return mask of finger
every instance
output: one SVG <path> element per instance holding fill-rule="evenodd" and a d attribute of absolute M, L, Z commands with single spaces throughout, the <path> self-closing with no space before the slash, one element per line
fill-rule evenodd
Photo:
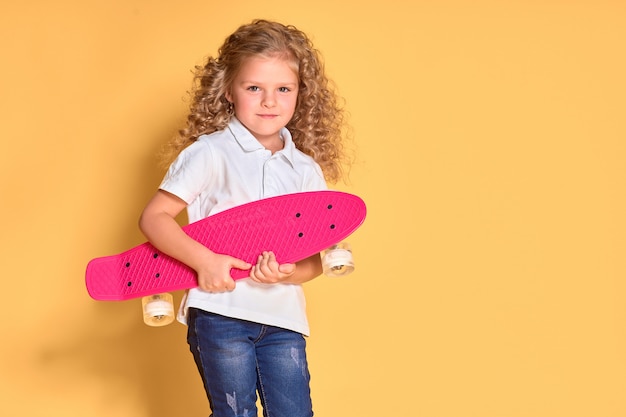
<path fill-rule="evenodd" d="M 206 292 L 214 293 L 229 292 L 234 290 L 236 286 L 236 282 L 228 275 L 221 279 L 215 280 L 199 278 L 198 283 L 198 287 L 202 290 Z"/>
<path fill-rule="evenodd" d="M 267 275 L 271 273 L 268 262 L 269 262 L 269 256 L 267 252 L 262 252 L 257 259 L 256 270 L 257 268 L 257 273 L 263 276 Z"/>
<path fill-rule="evenodd" d="M 224 288 L 224 291 L 227 292 L 233 292 L 236 287 L 236 282 L 233 280 L 229 281 L 231 282 L 227 282 Z"/>
<path fill-rule="evenodd" d="M 249 277 L 254 281 L 259 282 L 263 279 L 263 275 L 260 269 L 260 267 L 263 258 L 261 254 L 257 259 L 257 263 L 250 268 L 250 272 Z"/>
<path fill-rule="evenodd" d="M 272 283 L 276 282 L 279 273 L 278 268 L 278 264 L 275 260 L 275 256 L 270 252 L 263 252 L 258 256 L 256 265 L 251 268 L 251 272 L 250 276 L 254 281 L 262 283 Z"/>
<path fill-rule="evenodd" d="M 274 253 L 270 251 L 271 252 L 264 252 L 264 262 L 267 269 L 273 274 L 278 272 L 279 265 L 276 259 L 276 257 Z"/>

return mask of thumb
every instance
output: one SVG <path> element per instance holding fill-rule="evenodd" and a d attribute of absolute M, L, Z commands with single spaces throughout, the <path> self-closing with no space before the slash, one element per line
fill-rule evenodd
<path fill-rule="evenodd" d="M 238 269 L 244 270 L 248 270 L 253 266 L 249 263 L 243 260 L 235 258 L 232 258 L 231 267 Z"/>
<path fill-rule="evenodd" d="M 287 264 L 283 264 L 279 265 L 279 272 L 283 273 L 284 274 L 291 274 L 295 272 L 296 266 L 295 264 L 291 263 L 285 263 Z"/>

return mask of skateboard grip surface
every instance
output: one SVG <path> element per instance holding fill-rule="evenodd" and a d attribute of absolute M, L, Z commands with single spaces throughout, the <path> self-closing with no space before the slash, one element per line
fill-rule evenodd
<path fill-rule="evenodd" d="M 344 239 L 360 226 L 365 219 L 366 211 L 365 202 L 355 195 L 336 191 L 317 191 L 290 194 L 259 200 L 229 209 L 188 225 L 183 228 L 188 235 L 214 252 L 229 255 L 253 264 L 263 251 L 273 251 L 279 263 L 293 263 L 315 254 Z M 91 297 L 97 300 L 124 300 L 159 293 L 197 287 L 195 270 L 161 252 L 147 242 L 119 254 L 93 259 L 88 263 L 86 273 L 86 286 Z M 233 269 L 230 274 L 235 280 L 249 276 L 249 271 Z"/>

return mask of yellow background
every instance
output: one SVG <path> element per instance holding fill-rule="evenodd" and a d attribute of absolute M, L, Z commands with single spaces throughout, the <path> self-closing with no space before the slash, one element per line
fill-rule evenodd
<path fill-rule="evenodd" d="M 89 299 L 83 285 L 85 264 L 92 258 L 119 252 L 144 241 L 136 226 L 137 216 L 163 176 L 154 154 L 180 125 L 186 109 L 183 99 L 191 81 L 190 69 L 215 50 L 237 26 L 259 16 L 291 23 L 309 33 L 327 61 L 327 69 L 347 100 L 357 151 L 350 182 L 336 187 L 363 196 L 370 210 L 365 225 L 351 237 L 358 271 L 343 279 L 321 278 L 307 285 L 312 335 L 309 346 L 315 414 L 322 417 L 381 416 L 450 417 L 617 417 L 626 415 L 626 221 L 626 101 L 626 3 L 620 0 L 412 1 L 283 1 L 33 0 L 0 5 L 0 129 L 2 309 L 0 355 L 0 411 L 5 416 L 157 417 L 209 415 L 207 403 L 184 338 L 185 327 L 148 328 L 141 321 L 139 300 L 104 304 Z"/>

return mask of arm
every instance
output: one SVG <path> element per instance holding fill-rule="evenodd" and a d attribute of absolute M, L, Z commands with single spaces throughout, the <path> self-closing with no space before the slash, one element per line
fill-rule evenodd
<path fill-rule="evenodd" d="M 241 260 L 226 255 L 216 254 L 187 235 L 178 224 L 174 218 L 187 206 L 186 202 L 174 195 L 159 189 L 148 203 L 141 215 L 139 222 L 140 229 L 151 243 L 160 250 L 194 269 L 198 275 L 198 285 L 203 291 L 216 292 L 232 291 L 235 287 L 235 282 L 230 276 L 230 268 L 249 269 L 251 265 Z"/>

